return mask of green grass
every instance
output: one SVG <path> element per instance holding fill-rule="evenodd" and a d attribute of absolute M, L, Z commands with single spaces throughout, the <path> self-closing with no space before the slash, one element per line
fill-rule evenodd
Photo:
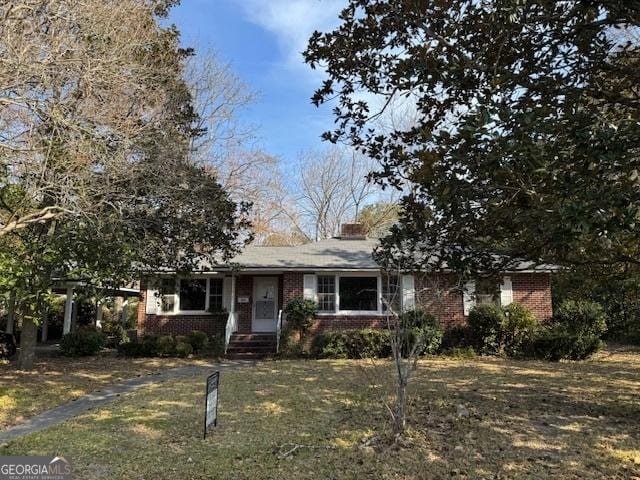
<path fill-rule="evenodd" d="M 422 361 L 412 390 L 408 438 L 396 443 L 389 436 L 387 414 L 380 400 L 391 388 L 388 362 L 377 366 L 351 361 L 283 361 L 221 372 L 219 426 L 207 440 L 202 440 L 202 421 L 204 378 L 191 378 L 150 386 L 124 397 L 103 408 L 56 427 L 12 442 L 0 454 L 61 454 L 73 461 L 76 477 L 89 480 L 106 479 L 404 479 L 468 478 L 473 479 L 545 479 L 634 478 L 640 475 L 640 351 L 608 352 L 589 362 L 556 364 L 495 359 L 455 360 L 442 358 Z M 471 412 L 469 418 L 459 418 L 455 410 L 462 403 Z M 315 447 L 300 448 L 284 459 L 281 454 L 295 444 Z"/>

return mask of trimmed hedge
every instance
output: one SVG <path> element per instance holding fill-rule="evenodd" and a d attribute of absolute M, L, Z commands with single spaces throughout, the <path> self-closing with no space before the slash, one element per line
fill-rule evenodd
<path fill-rule="evenodd" d="M 199 353 L 206 349 L 208 345 L 209 341 L 208 335 L 205 332 L 194 330 L 186 337 L 186 341 L 192 348 L 194 352 Z"/>
<path fill-rule="evenodd" d="M 602 348 L 602 342 L 598 336 L 592 335 L 578 335 L 559 326 L 543 329 L 525 346 L 525 356 L 552 361 L 557 361 L 565 359 L 570 360 L 583 360 L 588 358 Z"/>
<path fill-rule="evenodd" d="M 118 346 L 118 350 L 121 355 L 132 357 L 142 357 L 173 356 L 186 357 L 194 353 L 204 354 L 212 357 L 219 358 L 224 353 L 224 344 L 219 337 L 209 338 L 205 332 L 197 331 L 192 331 L 189 335 L 183 336 L 164 335 L 156 336 L 146 335 L 139 342 L 135 341 L 123 343 Z"/>
<path fill-rule="evenodd" d="M 92 327 L 82 327 L 76 331 L 64 335 L 61 340 L 60 345 L 60 349 L 63 355 L 75 357 L 76 356 L 87 356 L 94 355 L 100 351 L 105 345 L 105 337 L 101 332 Z"/>
<path fill-rule="evenodd" d="M 314 337 L 311 348 L 311 355 L 316 358 L 352 359 L 365 358 L 385 358 L 391 356 L 391 334 L 388 330 L 378 329 L 357 329 L 353 330 L 342 330 L 324 331 Z M 399 319 L 400 334 L 402 341 L 402 353 L 405 357 L 413 347 L 417 345 L 415 352 L 419 355 L 436 353 L 440 347 L 443 334 L 442 330 L 433 316 L 422 311 L 418 310 L 404 313 Z"/>
<path fill-rule="evenodd" d="M 507 306 L 503 310 L 505 315 L 502 327 L 500 343 L 502 348 L 507 355 L 512 356 L 521 356 L 525 345 L 535 338 L 541 327 L 538 321 L 530 310 L 520 303 L 514 302 Z"/>
<path fill-rule="evenodd" d="M 471 333 L 469 327 L 466 325 L 455 325 L 444 330 L 441 344 L 440 351 L 445 352 L 449 352 L 455 349 L 462 349 L 471 348 Z"/>
<path fill-rule="evenodd" d="M 603 308 L 597 303 L 586 300 L 566 300 L 560 304 L 553 316 L 552 323 L 563 328 L 568 332 L 579 336 L 583 335 L 600 337 L 607 331 L 606 319 L 606 315 Z"/>
<path fill-rule="evenodd" d="M 469 314 L 468 321 L 472 344 L 477 352 L 485 354 L 496 354 L 500 352 L 501 346 L 502 329 L 505 322 L 505 315 L 503 310 L 500 306 L 493 304 L 481 304 L 472 308 Z"/>
<path fill-rule="evenodd" d="M 389 332 L 385 330 L 367 329 L 360 329 L 358 330 L 344 330 L 326 331 L 319 334 L 314 337 L 311 348 L 311 354 L 316 358 L 351 359 L 368 358 L 383 358 L 391 356 L 390 337 Z"/>

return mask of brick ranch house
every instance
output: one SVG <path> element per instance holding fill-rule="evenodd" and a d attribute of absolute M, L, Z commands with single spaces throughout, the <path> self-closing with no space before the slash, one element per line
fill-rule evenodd
<path fill-rule="evenodd" d="M 378 241 L 363 237 L 354 224 L 343 225 L 342 236 L 294 247 L 249 246 L 228 265 L 218 265 L 214 268 L 205 267 L 186 278 L 167 275 L 144 280 L 141 284 L 137 329 L 139 336 L 150 334 L 169 334 L 183 335 L 195 330 L 225 336 L 225 345 L 248 347 L 242 343 L 276 338 L 282 323 L 284 306 L 293 298 L 301 297 L 317 301 L 318 308 L 312 333 L 327 329 L 381 327 L 385 325 L 385 297 L 398 309 L 409 310 L 418 306 L 432 313 L 445 328 L 465 321 L 470 309 L 478 302 L 493 302 L 503 305 L 516 301 L 526 306 L 542 321 L 552 315 L 550 270 L 541 268 L 506 272 L 501 281 L 494 284 L 486 280 L 469 281 L 460 289 L 453 274 L 419 274 L 406 273 L 386 278 L 371 256 Z M 241 352 L 250 352 L 250 348 L 239 348 Z"/>

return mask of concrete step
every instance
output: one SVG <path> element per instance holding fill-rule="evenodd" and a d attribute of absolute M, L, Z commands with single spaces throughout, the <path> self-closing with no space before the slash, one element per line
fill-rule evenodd
<path fill-rule="evenodd" d="M 271 354 L 275 353 L 276 349 L 275 343 L 274 345 L 259 346 L 243 344 L 238 344 L 230 343 L 227 349 L 227 354 L 238 353 L 258 353 Z"/>
<path fill-rule="evenodd" d="M 227 348 L 226 358 L 240 360 L 254 360 L 266 358 L 275 355 L 276 351 L 276 335 L 273 333 L 234 333 L 231 337 L 230 342 Z"/>
<path fill-rule="evenodd" d="M 269 341 L 276 342 L 276 334 L 268 333 L 233 333 L 231 336 L 231 341 L 237 340 L 238 341 Z"/>
<path fill-rule="evenodd" d="M 244 352 L 239 352 L 235 353 L 231 352 L 227 352 L 226 356 L 225 354 L 226 359 L 233 360 L 259 360 L 271 357 L 272 353 L 266 354 L 268 353 Z"/>

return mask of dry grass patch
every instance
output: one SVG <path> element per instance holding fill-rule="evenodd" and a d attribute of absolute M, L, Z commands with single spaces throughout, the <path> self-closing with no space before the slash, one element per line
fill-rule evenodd
<path fill-rule="evenodd" d="M 253 367 L 224 371 L 221 378 L 219 427 L 207 441 L 202 441 L 202 407 L 204 378 L 189 378 L 147 387 L 116 401 L 108 407 L 49 430 L 11 443 L 1 454 L 62 454 L 73 459 L 78 477 L 89 480 L 108 479 L 422 479 L 458 478 L 483 479 L 631 479 L 640 477 L 640 352 L 636 351 L 607 352 L 592 362 L 555 364 L 487 359 L 459 361 L 441 358 L 422 361 L 412 392 L 409 438 L 396 444 L 388 438 L 386 413 L 377 398 L 391 386 L 386 382 L 390 364 L 376 366 L 350 361 L 272 362 Z M 458 405 L 464 405 L 470 416 L 457 415 Z M 283 457 L 295 445 L 305 446 Z M 379 379 L 373 386 L 369 379 Z"/>
<path fill-rule="evenodd" d="M 151 374 L 163 369 L 191 365 L 194 361 L 172 358 L 162 359 L 158 358 L 130 359 L 119 357 L 112 353 L 106 353 L 97 356 L 80 358 L 68 358 L 60 356 L 41 356 L 36 362 L 35 368 L 30 371 L 19 371 L 15 369 L 15 362 L 0 365 L 0 430 L 22 422 L 27 418 L 48 409 L 75 399 L 103 387 L 131 377 Z"/>

